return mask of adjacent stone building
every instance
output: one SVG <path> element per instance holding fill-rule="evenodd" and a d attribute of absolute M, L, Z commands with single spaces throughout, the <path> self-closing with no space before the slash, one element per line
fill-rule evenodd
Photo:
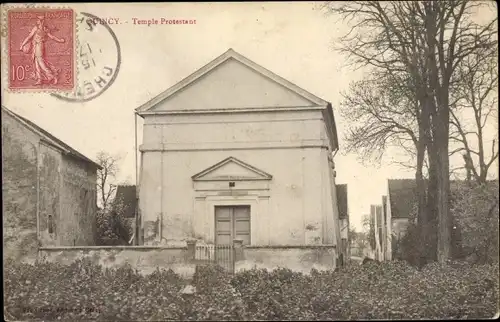
<path fill-rule="evenodd" d="M 231 49 L 180 82 L 137 109 L 137 113 L 144 119 L 139 190 L 139 208 L 143 230 L 142 243 L 183 244 L 186 239 L 194 238 L 206 243 L 231 244 L 234 239 L 242 240 L 246 247 L 289 247 L 313 245 L 329 245 L 334 248 L 340 245 L 339 213 L 335 181 L 333 154 L 338 148 L 336 127 L 331 104 L 287 81 Z"/>
<path fill-rule="evenodd" d="M 96 173 L 100 166 L 29 120 L 2 106 L 2 167 L 3 185 L 2 189 L 3 205 L 4 258 L 35 258 L 39 246 L 75 246 L 94 245 L 96 201 Z"/>

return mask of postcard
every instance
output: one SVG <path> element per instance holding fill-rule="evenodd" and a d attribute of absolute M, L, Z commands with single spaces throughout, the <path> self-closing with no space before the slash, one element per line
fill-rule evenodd
<path fill-rule="evenodd" d="M 6 3 L 1 6 L 2 181 L 5 320 L 158 320 L 343 320 L 483 318 L 498 316 L 498 54 L 496 6 L 480 1 L 432 2 L 428 1 L 348 2 L 55 3 Z"/>

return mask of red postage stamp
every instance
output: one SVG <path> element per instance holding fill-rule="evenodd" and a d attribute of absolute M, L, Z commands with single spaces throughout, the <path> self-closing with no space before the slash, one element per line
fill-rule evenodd
<path fill-rule="evenodd" d="M 20 8 L 18 9 L 10 9 L 7 14 L 8 42 L 8 82 L 10 90 L 38 90 L 61 91 L 72 91 L 75 86 L 75 33 L 75 14 L 72 9 Z"/>

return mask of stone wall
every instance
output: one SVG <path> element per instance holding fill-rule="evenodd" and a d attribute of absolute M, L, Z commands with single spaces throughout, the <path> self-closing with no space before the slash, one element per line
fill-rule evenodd
<path fill-rule="evenodd" d="M 61 263 L 67 265 L 79 259 L 88 258 L 93 262 L 107 268 L 116 268 L 128 263 L 142 274 L 147 274 L 152 272 L 157 268 L 171 269 L 178 274 L 186 278 L 192 278 L 197 264 L 205 264 L 209 263 L 195 255 L 196 249 L 196 241 L 190 241 L 183 246 L 96 246 L 74 247 L 42 247 L 39 251 L 39 259 Z M 335 268 L 335 247 L 330 245 L 300 246 L 251 246 L 243 247 L 240 242 L 235 242 L 234 257 L 228 255 L 227 258 L 234 258 L 236 272 L 255 268 L 271 270 L 281 267 L 308 274 L 313 268 L 319 270 L 331 270 Z M 230 267 L 230 263 L 219 263 L 223 265 L 229 264 L 225 267 Z"/>
<path fill-rule="evenodd" d="M 331 270 L 335 268 L 335 246 L 331 245 L 308 245 L 306 246 L 247 246 L 242 248 L 240 252 L 236 246 L 236 257 L 235 270 L 238 271 L 256 268 L 263 268 L 268 270 L 272 270 L 282 266 L 291 270 L 308 274 L 313 268 L 319 270 Z"/>
<path fill-rule="evenodd" d="M 36 258 L 37 238 L 37 221 L 36 217 L 37 207 L 37 148 L 38 142 L 35 136 L 17 123 L 2 109 L 2 191 L 3 241 L 4 259 L 10 258 L 16 260 L 20 260 L 24 258 Z"/>
<path fill-rule="evenodd" d="M 69 157 L 64 156 L 63 159 L 62 176 L 61 207 L 61 224 L 64 225 L 64 234 L 58 238 L 61 240 L 59 245 L 78 246 L 86 246 L 95 245 L 96 225 L 96 201 L 97 197 L 96 186 L 97 179 L 96 174 L 96 168 L 85 162 Z"/>
<path fill-rule="evenodd" d="M 56 262 L 67 265 L 79 259 L 88 258 L 93 262 L 107 268 L 116 268 L 124 265 L 127 263 L 143 274 L 147 274 L 152 272 L 158 267 L 172 270 L 181 276 L 189 278 L 193 275 L 195 270 L 194 257 L 194 248 L 186 247 L 160 247 L 138 246 L 88 246 L 84 247 L 42 247 L 39 251 L 39 258 L 52 262 Z"/>
<path fill-rule="evenodd" d="M 60 172 L 62 165 L 62 157 L 60 151 L 47 144 L 40 144 L 39 151 L 39 199 L 39 219 L 40 239 L 42 246 L 60 245 L 60 238 L 65 229 L 63 219 L 61 215 L 61 187 Z"/>
<path fill-rule="evenodd" d="M 68 156 L 62 155 L 60 151 L 47 144 L 40 144 L 39 153 L 40 198 L 39 217 L 40 241 L 43 246 L 88 246 L 95 245 L 96 186 L 96 169 L 91 169 L 88 164 Z"/>

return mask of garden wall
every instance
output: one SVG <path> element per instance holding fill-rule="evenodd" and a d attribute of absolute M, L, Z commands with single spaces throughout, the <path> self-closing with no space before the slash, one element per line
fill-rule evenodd
<path fill-rule="evenodd" d="M 57 262 L 63 264 L 69 264 L 79 259 L 89 258 L 93 262 L 107 268 L 116 268 L 126 264 L 129 264 L 143 274 L 151 273 L 158 267 L 172 270 L 185 278 L 190 278 L 194 275 L 196 264 L 207 263 L 195 257 L 196 241 L 190 241 L 184 246 L 100 246 L 40 247 L 38 257 L 49 262 Z M 294 271 L 308 273 L 314 268 L 318 270 L 330 270 L 335 268 L 336 260 L 335 245 L 282 246 L 242 246 L 241 241 L 237 240 L 233 250 L 235 255 L 226 258 L 234 258 L 235 266 L 235 272 L 255 268 L 261 268 L 272 270 L 279 267 L 288 268 Z"/>
<path fill-rule="evenodd" d="M 336 253 L 334 245 L 311 245 L 297 246 L 250 246 L 242 247 L 241 251 L 236 256 L 235 270 L 238 271 L 251 269 L 255 267 L 271 270 L 281 267 L 285 267 L 297 272 L 310 273 L 312 268 L 319 270 L 331 270 L 335 268 L 336 264 Z M 238 253 L 238 247 L 234 250 Z"/>
<path fill-rule="evenodd" d="M 39 251 L 39 259 L 45 259 L 50 262 L 58 262 L 62 264 L 69 264 L 79 259 L 88 258 L 93 262 L 107 268 L 116 268 L 124 265 L 129 264 L 143 274 L 147 274 L 152 272 L 158 267 L 167 269 L 171 269 L 176 273 L 184 277 L 191 277 L 194 273 L 195 269 L 194 258 L 194 249 L 188 245 L 188 247 L 172 247 L 128 246 L 97 246 L 75 247 L 42 247 Z"/>

